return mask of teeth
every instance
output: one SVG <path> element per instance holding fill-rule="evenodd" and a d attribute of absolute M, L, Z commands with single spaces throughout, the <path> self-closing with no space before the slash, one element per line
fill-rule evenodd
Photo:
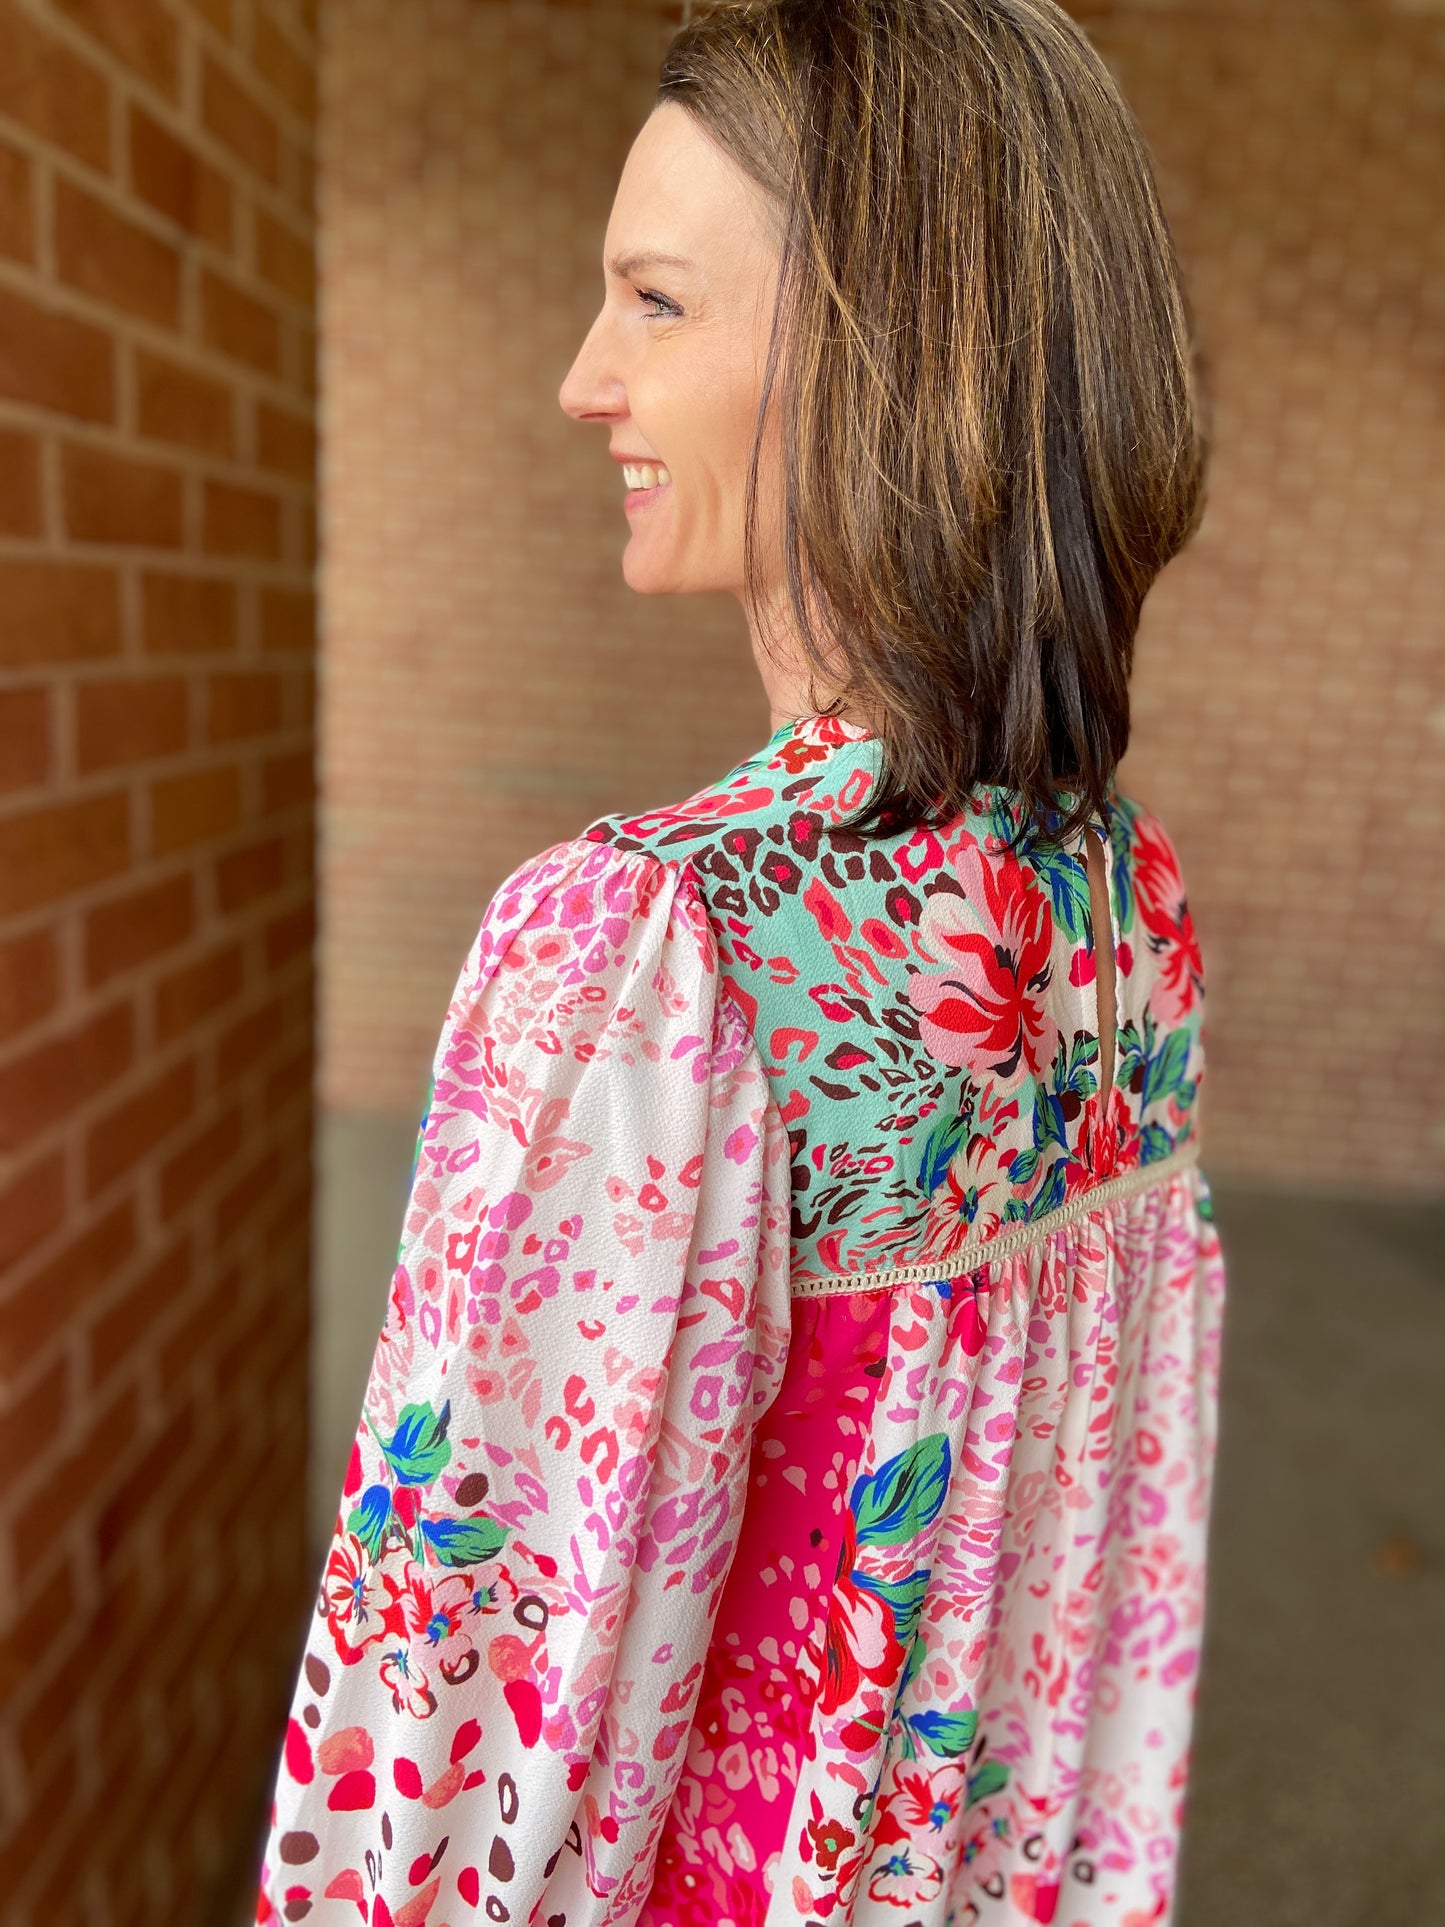
<path fill-rule="evenodd" d="M 640 465 L 624 464 L 623 469 L 624 478 L 629 489 L 650 489 L 656 486 L 669 484 L 671 480 L 670 473 L 664 466 L 645 463 Z"/>

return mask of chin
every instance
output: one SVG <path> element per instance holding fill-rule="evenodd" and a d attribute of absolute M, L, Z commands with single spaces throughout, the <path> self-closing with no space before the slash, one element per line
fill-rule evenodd
<path fill-rule="evenodd" d="M 683 592 L 689 585 L 678 580 L 676 571 L 663 556 L 655 558 L 643 553 L 636 553 L 642 546 L 634 541 L 629 543 L 622 557 L 622 575 L 628 587 L 638 594 L 666 594 Z"/>

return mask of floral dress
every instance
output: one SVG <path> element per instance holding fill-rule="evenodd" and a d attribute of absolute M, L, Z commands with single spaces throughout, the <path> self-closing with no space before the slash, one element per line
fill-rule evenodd
<path fill-rule="evenodd" d="M 1111 787 L 1107 812 L 1071 839 L 1006 847 L 1021 805 L 1014 791 L 983 785 L 949 826 L 864 839 L 844 825 L 877 776 L 879 741 L 857 725 L 811 717 L 785 726 L 721 781 L 671 808 L 604 819 L 521 865 L 488 903 L 439 1037 L 394 1274 L 279 1761 L 256 1918 L 416 1927 L 535 1921 L 550 1927 L 774 1927 L 779 1923 L 1139 1927 L 1171 1918 L 1201 1638 L 1224 1274 L 1199 1148 L 1202 966 L 1175 851 L 1157 817 Z M 1102 1060 L 1084 837 L 1101 837 L 1117 973 L 1115 1027 Z"/>

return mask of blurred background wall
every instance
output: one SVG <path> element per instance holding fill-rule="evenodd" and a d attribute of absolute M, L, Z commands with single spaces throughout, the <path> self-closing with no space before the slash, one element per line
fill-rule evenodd
<path fill-rule="evenodd" d="M 0 0 L 0 1464 L 0 1914 L 12 1925 L 197 1921 L 250 1815 L 314 1583 L 303 1549 L 312 1101 L 315 8 L 305 0 Z"/>
<path fill-rule="evenodd" d="M 328 1108 L 406 1116 L 418 1111 L 444 1007 L 487 895 L 513 865 L 619 803 L 680 796 L 768 737 L 767 712 L 732 598 L 641 598 L 621 581 L 625 493 L 602 427 L 582 428 L 561 413 L 556 392 L 600 303 L 602 237 L 619 171 L 649 103 L 677 6 L 556 6 L 445 0 L 332 0 L 326 19 L 321 251 L 327 320 L 324 720 L 325 860 L 322 1087 Z"/>
<path fill-rule="evenodd" d="M 1205 952 L 1211 1092 L 1205 1101 L 1206 1162 L 1221 1175 L 1359 1197 L 1438 1193 L 1445 1178 L 1445 901 L 1437 852 L 1445 839 L 1445 474 L 1441 395 L 1445 362 L 1445 6 L 1438 0 L 1284 0 L 1104 5 L 1088 0 L 1076 8 L 1145 125 L 1193 294 L 1217 405 L 1212 497 L 1201 532 L 1150 594 L 1140 640 L 1134 743 L 1120 773 L 1174 827 Z"/>
<path fill-rule="evenodd" d="M 1445 1178 L 1445 982 L 1441 900 L 1428 855 L 1445 834 L 1445 568 L 1440 376 L 1445 359 L 1443 4 L 1086 0 L 1076 7 L 1144 122 L 1194 294 L 1218 412 L 1212 500 L 1201 534 L 1150 595 L 1139 643 L 1134 738 L 1119 781 L 1161 813 L 1179 843 L 1211 980 L 1209 1136 L 1213 1167 L 1328 1190 L 1430 1194 Z M 736 603 L 634 596 L 619 576 L 627 530 L 604 427 L 581 428 L 561 414 L 555 393 L 602 299 L 601 240 L 619 168 L 650 101 L 669 10 L 436 0 L 331 0 L 324 79 L 323 274 L 328 325 L 323 1100 L 330 1112 L 410 1115 L 419 1105 L 444 1003 L 487 894 L 515 862 L 609 808 L 668 800 L 721 773 L 769 732 Z"/>

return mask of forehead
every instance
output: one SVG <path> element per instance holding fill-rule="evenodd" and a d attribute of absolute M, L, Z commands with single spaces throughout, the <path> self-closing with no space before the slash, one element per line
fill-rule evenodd
<path fill-rule="evenodd" d="M 763 197 L 759 189 L 704 132 L 690 114 L 672 102 L 654 109 L 634 140 L 621 173 L 604 242 L 604 264 L 610 272 L 626 278 L 662 267 L 676 277 L 699 278 L 736 264 L 755 247 L 764 223 Z"/>

